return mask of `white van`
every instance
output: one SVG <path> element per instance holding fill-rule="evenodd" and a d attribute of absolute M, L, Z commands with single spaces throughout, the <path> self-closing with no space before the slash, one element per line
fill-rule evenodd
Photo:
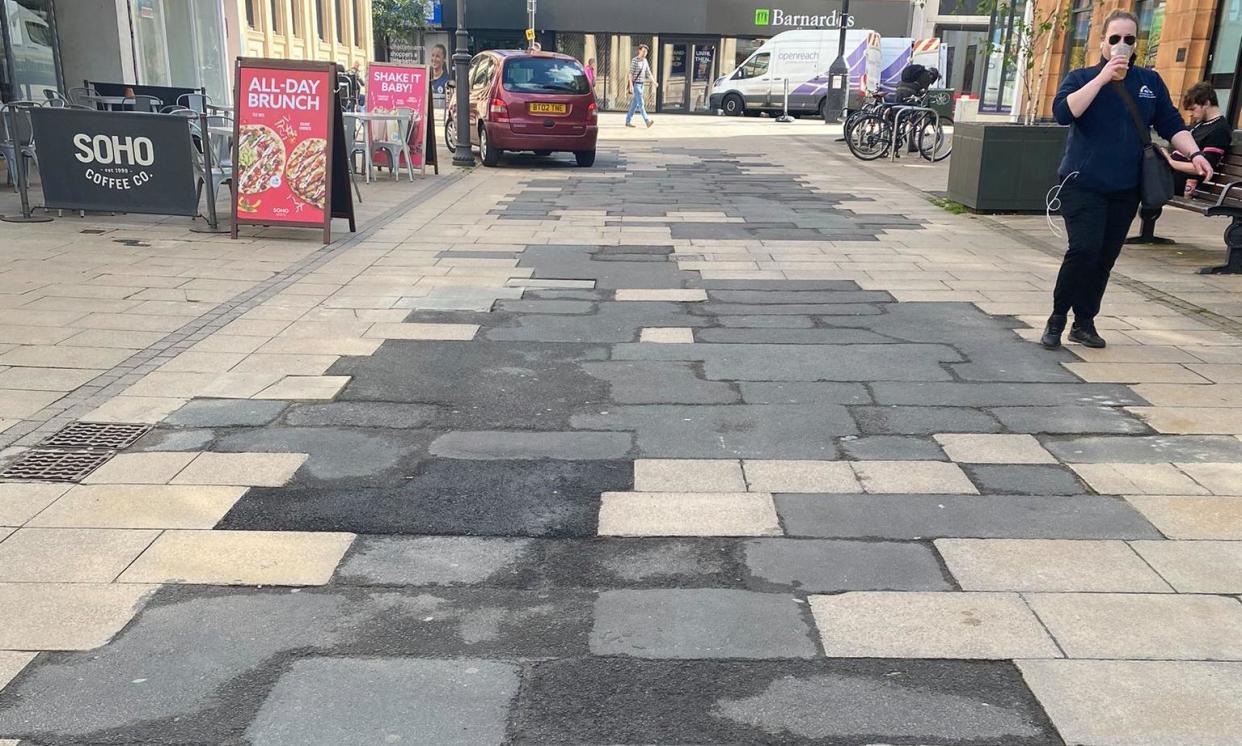
<path fill-rule="evenodd" d="M 716 80 L 709 98 L 710 106 L 732 116 L 782 110 L 786 78 L 789 85 L 789 107 L 791 112 L 821 113 L 829 84 L 828 69 L 837 57 L 841 30 L 792 30 L 778 34 L 766 42 L 731 73 Z M 871 31 L 860 29 L 850 29 L 845 32 L 846 43 L 845 51 L 850 70 L 851 87 L 855 87 L 865 65 L 864 54 Z"/>

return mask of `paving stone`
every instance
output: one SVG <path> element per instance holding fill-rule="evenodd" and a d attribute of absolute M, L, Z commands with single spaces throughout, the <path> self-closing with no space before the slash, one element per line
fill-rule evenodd
<path fill-rule="evenodd" d="M 239 482 L 244 486 L 279 486 L 288 482 L 307 459 L 306 453 L 209 453 L 201 453 L 172 480 L 172 484 L 201 485 L 233 485 Z"/>
<path fill-rule="evenodd" d="M 610 400 L 619 404 L 733 404 L 741 400 L 733 385 L 723 382 L 704 380 L 692 363 L 678 362 L 619 361 L 615 362 L 585 363 L 581 368 L 588 374 L 608 383 Z"/>
<path fill-rule="evenodd" d="M 168 425 L 183 427 L 207 427 L 261 426 L 273 422 L 287 406 L 286 402 L 228 399 L 194 399 L 163 420 Z"/>
<path fill-rule="evenodd" d="M 640 459 L 634 462 L 634 490 L 640 492 L 744 492 L 748 490 L 741 464 L 738 460 Z"/>
<path fill-rule="evenodd" d="M 246 733 L 252 744 L 325 743 L 394 743 L 398 741 L 444 744 L 501 744 L 504 740 L 510 702 L 517 694 L 521 671 L 516 665 L 486 660 L 425 660 L 402 658 L 314 658 L 295 661 L 276 683 Z"/>
<path fill-rule="evenodd" d="M 763 493 L 709 493 L 605 492 L 601 497 L 599 516 L 599 534 L 609 536 L 752 536 L 777 535 L 781 533 L 771 495 Z"/>
<path fill-rule="evenodd" d="M 745 543 L 745 560 L 753 581 L 768 586 L 786 586 L 803 592 L 826 593 L 848 590 L 953 590 L 954 586 L 946 577 L 933 551 L 924 543 L 832 540 L 774 539 L 753 539 Z"/>
<path fill-rule="evenodd" d="M 607 460 L 625 458 L 631 449 L 631 436 L 627 433 L 599 432 L 535 432 L 493 431 L 489 432 L 453 432 L 440 436 L 429 445 L 429 453 L 439 457 L 453 459 L 476 459 L 485 460 L 508 459 Z"/>
<path fill-rule="evenodd" d="M 712 289 L 707 292 L 710 299 L 726 303 L 757 304 L 803 304 L 826 303 L 891 303 L 894 299 L 887 293 L 875 291 L 853 290 L 767 290 L 745 289 Z"/>
<path fill-rule="evenodd" d="M 743 401 L 749 404 L 864 404 L 870 402 L 870 396 L 863 385 L 858 383 L 784 382 L 742 382 L 737 385 L 741 392 Z"/>
<path fill-rule="evenodd" d="M 734 458 L 811 459 L 835 456 L 834 440 L 836 436 L 857 432 L 844 407 L 829 405 L 813 408 L 795 405 L 738 405 L 730 406 L 629 405 L 610 408 L 606 414 L 578 415 L 571 418 L 571 427 L 587 430 L 635 430 L 638 451 L 644 457 L 673 458 Z"/>
<path fill-rule="evenodd" d="M 806 495 L 791 494 L 776 496 L 776 507 L 787 535 L 805 537 L 915 539 L 943 537 L 996 538 L 1159 539 L 1161 535 L 1133 507 L 1118 498 L 1099 496 L 1043 497 L 1031 496 L 901 495 Z"/>
<path fill-rule="evenodd" d="M 163 533 L 118 579 L 124 583 L 187 583 L 229 585 L 322 585 L 329 581 L 338 562 L 353 540 L 353 534 L 340 533 L 206 531 L 169 530 Z"/>
<path fill-rule="evenodd" d="M 36 654 L 32 653 L 13 651 L 0 651 L 0 692 L 35 658 Z"/>
<path fill-rule="evenodd" d="M 499 301 L 494 308 L 494 312 L 521 314 L 589 314 L 596 310 L 596 306 L 594 302 L 579 300 L 544 299 L 536 299 L 532 300 L 508 301 Z"/>
<path fill-rule="evenodd" d="M 704 303 L 700 310 L 701 313 L 717 316 L 738 315 L 757 315 L 834 316 L 858 316 L 877 315 L 881 313 L 881 306 L 874 304 L 852 303 L 752 304 L 713 302 Z"/>
<path fill-rule="evenodd" d="M 540 569 L 552 587 L 589 588 L 698 588 L 715 588 L 742 587 L 745 575 L 736 540 L 715 538 L 612 538 L 585 540 L 558 540 L 545 543 Z"/>
<path fill-rule="evenodd" d="M 129 450 L 135 452 L 191 451 L 198 452 L 208 450 L 215 441 L 215 431 L 207 429 L 177 429 L 165 428 L 157 426 L 137 441 Z"/>
<path fill-rule="evenodd" d="M 1150 659 L 1183 659 L 1238 660 L 1242 655 L 1242 605 L 1232 598 L 1175 594 L 1108 594 L 1049 593 L 1026 595 L 1027 601 L 1069 658 Z"/>
<path fill-rule="evenodd" d="M 31 521 L 30 526 L 58 528 L 160 529 L 212 529 L 246 491 L 245 487 L 152 485 L 78 485 Z"/>
<path fill-rule="evenodd" d="M 852 345 L 848 354 L 830 354 L 818 347 L 805 345 L 701 344 L 690 346 L 671 346 L 619 344 L 613 348 L 613 360 L 678 360 L 703 362 L 705 377 L 711 380 L 742 381 L 873 381 L 880 370 L 887 379 L 902 381 L 948 381 L 949 375 L 941 366 L 961 359 L 961 354 L 946 345 L 905 344 Z"/>
<path fill-rule="evenodd" d="M 1056 646 L 1019 595 L 1014 593 L 906 592 L 848 592 L 840 595 L 810 597 L 810 603 L 826 655 L 830 657 L 932 658 L 972 659 L 1045 658 L 1062 657 Z"/>
<path fill-rule="evenodd" d="M 1059 465 L 981 465 L 965 465 L 966 472 L 982 494 L 1069 495 L 1083 494 L 1084 486 L 1070 469 Z"/>
<path fill-rule="evenodd" d="M 573 343 L 594 342 L 633 343 L 639 340 L 642 329 L 657 327 L 693 328 L 708 325 L 709 319 L 690 315 L 688 307 L 668 302 L 650 302 L 636 303 L 607 301 L 595 304 L 596 313 L 571 315 L 557 314 L 524 314 L 516 315 L 485 330 L 483 338 L 493 341 L 525 341 Z"/>
<path fill-rule="evenodd" d="M 952 463 L 901 461 L 860 461 L 851 463 L 864 492 L 872 493 L 968 494 L 976 494 L 977 490 L 958 465 Z"/>
<path fill-rule="evenodd" d="M 471 341 L 477 333 L 479 326 L 467 324 L 391 323 L 378 323 L 373 325 L 363 334 L 363 338 L 397 339 L 408 340 Z"/>
<path fill-rule="evenodd" d="M 33 482 L 0 481 L 0 525 L 9 526 L 20 526 L 50 505 L 69 489 L 71 485 Z"/>
<path fill-rule="evenodd" d="M 1207 488 L 1212 494 L 1219 495 L 1242 496 L 1242 463 L 1178 463 L 1174 464 L 1199 484 Z M 1166 494 L 1177 494 L 1176 490 L 1169 490 Z"/>
<path fill-rule="evenodd" d="M 84 529 L 21 528 L 0 543 L 0 583 L 16 582 L 35 583 L 109 583 L 118 577 L 159 535 L 159 531 Z"/>
<path fill-rule="evenodd" d="M 0 607 L 5 609 L 4 625 L 0 625 L 0 649 L 33 651 L 40 650 L 89 650 L 103 646 L 131 619 L 154 586 L 105 584 L 58 583 L 0 583 Z M 12 733 L 20 730 L 8 726 L 0 715 L 0 732 Z"/>
<path fill-rule="evenodd" d="M 411 429 L 424 427 L 437 417 L 438 412 L 436 406 L 387 402 L 364 402 L 338 401 L 324 404 L 295 404 L 287 410 L 284 421 L 290 425 L 304 427 L 342 427 Z"/>
<path fill-rule="evenodd" d="M 1017 662 L 1024 679 L 1066 742 L 1112 746 L 1128 746 L 1139 743 L 1155 746 L 1228 746 L 1242 737 L 1242 664 L 1209 662 L 1048 660 Z"/>
<path fill-rule="evenodd" d="M 888 741 L 916 743 L 969 742 L 1034 746 L 1061 743 L 1011 664 L 979 661 L 761 660 L 653 660 L 593 657 L 535 663 L 523 688 L 523 706 L 517 711 L 512 732 L 518 744 L 785 743 L 875 743 L 879 733 Z"/>
<path fill-rule="evenodd" d="M 936 434 L 935 439 L 942 447 L 951 460 L 960 463 L 983 464 L 1036 464 L 1057 463 L 1056 459 L 1031 435 L 996 434 Z"/>
<path fill-rule="evenodd" d="M 866 330 L 836 328 L 794 329 L 770 328 L 751 329 L 743 328 L 710 328 L 700 330 L 697 335 L 700 342 L 708 343 L 753 344 L 843 345 L 856 344 L 880 344 L 891 343 L 895 341 Z"/>
<path fill-rule="evenodd" d="M 115 456 L 82 480 L 86 484 L 167 484 L 188 466 L 200 454 L 194 453 L 123 453 Z"/>
<path fill-rule="evenodd" d="M 1127 496 L 1127 500 L 1164 534 L 1173 539 L 1207 539 L 1242 540 L 1242 500 L 1232 497 L 1206 496 L 1142 496 Z"/>
<path fill-rule="evenodd" d="M 391 536 L 360 536 L 337 570 L 334 582 L 352 585 L 399 585 L 422 586 L 487 585 L 523 585 L 531 582 L 532 569 L 529 565 L 534 561 L 536 553 L 534 541 L 527 539 L 431 536 L 423 537 Z"/>
<path fill-rule="evenodd" d="M 958 407 L 920 406 L 850 406 L 850 413 L 857 422 L 860 430 L 865 434 L 929 435 L 948 432 L 966 432 L 973 433 L 1000 431 L 1000 425 L 983 411 Z"/>
<path fill-rule="evenodd" d="M 694 329 L 687 327 L 648 327 L 641 330 L 639 341 L 647 343 L 678 344 L 694 344 Z"/>
<path fill-rule="evenodd" d="M 989 408 L 988 412 L 1010 431 L 1036 434 L 1091 433 L 1145 434 L 1151 430 L 1142 422 L 1117 408 L 1102 406 L 1043 406 L 999 407 Z"/>
<path fill-rule="evenodd" d="M 329 400 L 334 398 L 349 381 L 349 376 L 302 376 L 288 375 L 254 395 L 255 399 L 309 400 Z"/>
<path fill-rule="evenodd" d="M 777 316 L 765 315 L 732 315 L 718 318 L 717 320 L 721 327 L 745 329 L 808 329 L 814 327 L 814 320 L 808 316 L 781 315 Z"/>
<path fill-rule="evenodd" d="M 1226 405 L 1217 405 L 1213 407 L 1128 407 L 1128 411 L 1142 418 L 1149 427 L 1157 432 L 1179 434 L 1209 434 L 1242 435 L 1242 428 L 1236 410 Z"/>
<path fill-rule="evenodd" d="M 1045 444 L 1048 450 L 1067 463 L 1158 463 L 1181 462 L 1219 462 L 1242 461 L 1242 439 L 1223 436 L 1155 435 L 1142 437 L 1105 436 L 1050 440 Z"/>
<path fill-rule="evenodd" d="M 965 591 L 1044 591 L 1160 593 L 1173 590 L 1123 541 L 1086 541 L 1007 539 L 937 539 L 935 545 L 950 571 Z"/>
<path fill-rule="evenodd" d="M 1085 362 L 1066 363 L 1065 367 L 1086 381 L 1093 382 L 1143 383 L 1208 383 L 1208 380 L 1179 364 L 1145 363 Z"/>
<path fill-rule="evenodd" d="M 946 382 L 908 382 L 876 381 L 871 386 L 877 404 L 906 405 L 921 405 L 931 401 L 943 406 L 987 407 L 1024 406 L 1064 406 L 1085 407 L 1143 405 L 1147 402 L 1125 386 L 1112 384 L 970 383 Z"/>
<path fill-rule="evenodd" d="M 809 658 L 818 654 L 799 603 L 791 596 L 722 589 L 614 590 L 601 592 L 596 602 L 590 644 L 593 655 L 624 655 L 643 658 Z"/>
<path fill-rule="evenodd" d="M 863 437 L 847 436 L 840 439 L 839 445 L 843 453 L 850 458 L 860 460 L 878 460 L 941 461 L 948 460 L 943 451 L 935 441 L 928 438 L 904 436 L 867 436 Z"/>
<path fill-rule="evenodd" d="M 1137 541 L 1130 543 L 1134 550 L 1140 555 L 1175 589 L 1181 593 L 1242 594 L 1242 544 L 1232 541 Z"/>
<path fill-rule="evenodd" d="M 121 423 L 134 423 L 155 424 L 161 422 L 170 414 L 184 405 L 187 400 L 178 398 L 116 396 L 81 417 L 82 422 Z"/>
<path fill-rule="evenodd" d="M 749 489 L 774 493 L 857 493 L 861 488 L 858 479 L 848 462 L 792 460 L 745 460 L 743 464 Z"/>
<path fill-rule="evenodd" d="M 707 295 L 703 290 L 697 289 L 618 289 L 615 294 L 615 300 L 620 301 L 654 301 L 677 302 L 686 302 L 707 301 Z"/>

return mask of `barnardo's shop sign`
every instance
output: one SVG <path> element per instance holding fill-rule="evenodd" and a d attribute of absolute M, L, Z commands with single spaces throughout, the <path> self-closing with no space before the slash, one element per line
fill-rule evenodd
<path fill-rule="evenodd" d="M 193 216 L 197 214 L 196 180 L 190 130 L 185 117 L 146 113 L 89 111 L 73 109 L 36 107 L 30 110 L 40 168 L 45 208 Z"/>
<path fill-rule="evenodd" d="M 324 228 L 325 243 L 329 241 L 332 210 L 332 160 L 334 128 L 340 118 L 336 100 L 334 64 L 328 63 L 239 58 L 235 88 L 237 100 L 234 139 L 234 237 L 239 223 L 312 227 Z"/>

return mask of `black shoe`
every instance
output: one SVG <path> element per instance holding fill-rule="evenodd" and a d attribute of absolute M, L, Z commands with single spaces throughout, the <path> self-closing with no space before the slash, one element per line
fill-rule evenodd
<path fill-rule="evenodd" d="M 1040 342 L 1046 349 L 1058 349 L 1061 345 L 1061 336 L 1065 328 L 1067 321 L 1066 315 L 1060 315 L 1054 314 L 1049 317 L 1042 337 Z"/>
<path fill-rule="evenodd" d="M 1080 326 L 1076 324 L 1071 330 L 1068 337 L 1070 341 L 1076 342 L 1084 346 L 1097 349 L 1106 347 L 1106 341 L 1098 335 L 1093 325 L 1086 325 Z"/>

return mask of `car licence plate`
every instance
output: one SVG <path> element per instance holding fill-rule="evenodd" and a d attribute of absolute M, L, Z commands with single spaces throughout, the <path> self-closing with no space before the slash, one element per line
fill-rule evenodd
<path fill-rule="evenodd" d="M 567 114 L 567 105 L 558 103 L 537 103 L 533 102 L 529 104 L 529 111 L 533 114 Z"/>

